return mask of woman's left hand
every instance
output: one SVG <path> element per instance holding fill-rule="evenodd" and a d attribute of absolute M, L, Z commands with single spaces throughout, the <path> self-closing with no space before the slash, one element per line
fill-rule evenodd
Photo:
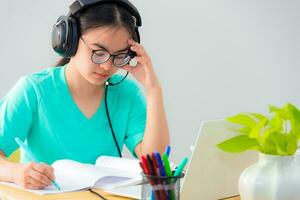
<path fill-rule="evenodd" d="M 137 61 L 137 66 L 133 67 L 129 65 L 124 66 L 123 69 L 127 70 L 129 72 L 136 78 L 138 82 L 144 86 L 147 92 L 148 91 L 158 89 L 160 89 L 160 85 L 157 77 L 154 71 L 151 60 L 143 46 L 140 44 L 131 39 L 128 42 L 132 51 L 136 52 L 137 56 L 135 58 Z"/>

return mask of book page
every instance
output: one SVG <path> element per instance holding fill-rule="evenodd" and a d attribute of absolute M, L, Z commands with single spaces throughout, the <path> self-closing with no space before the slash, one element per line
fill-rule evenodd
<path fill-rule="evenodd" d="M 142 193 L 142 185 L 133 185 L 135 186 L 130 186 L 118 188 L 110 189 L 104 189 L 104 191 L 112 194 L 119 195 L 126 197 L 137 199 L 141 199 Z"/>
<path fill-rule="evenodd" d="M 139 165 L 139 160 L 137 159 L 121 158 L 117 157 L 105 156 L 100 156 L 96 161 L 95 165 L 97 166 L 104 167 L 112 169 L 119 171 L 125 171 L 134 174 L 140 174 L 142 171 Z"/>
<path fill-rule="evenodd" d="M 13 183 L 3 183 L 10 186 L 11 186 L 31 192 L 42 195 L 45 194 L 53 194 L 67 192 L 80 190 L 89 188 L 91 186 L 95 183 L 97 179 L 96 176 L 92 176 L 91 174 L 93 173 L 92 166 L 89 166 L 85 164 L 82 164 L 78 162 L 70 160 L 58 160 L 51 165 L 54 169 L 55 179 L 56 183 L 60 186 L 61 190 L 59 190 L 53 185 L 51 185 L 43 189 L 39 190 L 32 190 L 23 188 Z"/>
<path fill-rule="evenodd" d="M 113 169 L 105 167 L 96 166 L 91 164 L 85 164 L 70 160 L 61 160 L 51 164 L 54 168 L 56 178 L 56 182 L 63 188 L 67 188 L 70 186 L 74 187 L 74 189 L 91 187 L 95 185 L 100 188 L 111 188 L 115 185 L 121 185 L 122 182 L 128 183 L 127 182 L 132 179 L 137 175 L 131 173 L 120 171 Z"/>
<path fill-rule="evenodd" d="M 86 164 L 75 161 L 69 160 L 58 160 L 51 165 L 54 169 L 55 179 L 56 183 L 60 186 L 61 190 L 59 190 L 52 185 L 45 188 L 41 190 L 31 190 L 25 189 L 13 183 L 3 183 L 12 186 L 32 192 L 38 194 L 51 194 L 82 190 L 89 188 L 95 185 L 100 188 L 106 188 L 108 189 L 114 187 L 114 183 L 118 185 L 123 182 L 127 183 L 135 175 L 127 172 L 118 171 L 114 169 L 110 169 L 105 167 L 101 167 L 89 164 Z M 97 180 L 99 184 L 97 186 Z"/>
<path fill-rule="evenodd" d="M 137 199 L 141 198 L 142 185 L 140 185 L 142 178 L 141 173 L 142 171 L 139 165 L 139 160 L 135 159 L 123 158 L 107 156 L 100 156 L 96 161 L 96 166 L 102 168 L 108 168 L 115 171 L 120 172 L 119 177 L 106 177 L 97 181 L 93 187 L 100 188 L 107 192 L 114 194 Z M 131 178 L 120 178 L 121 174 L 122 175 Z M 117 182 L 112 180 L 118 179 L 120 180 Z M 112 183 L 110 184 L 110 180 Z"/>
<path fill-rule="evenodd" d="M 137 159 L 123 158 L 108 156 L 101 156 L 97 158 L 95 165 L 97 166 L 104 167 L 112 169 L 119 171 L 123 171 L 128 172 L 134 174 L 141 174 L 142 172 L 142 170 L 139 164 L 139 160 Z M 170 166 L 172 170 L 176 167 L 175 163 L 171 162 L 170 161 Z"/>

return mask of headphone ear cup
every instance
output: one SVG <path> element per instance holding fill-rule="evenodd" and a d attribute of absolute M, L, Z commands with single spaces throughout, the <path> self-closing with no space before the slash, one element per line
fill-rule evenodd
<path fill-rule="evenodd" d="M 75 18 L 73 17 L 69 17 L 68 21 L 69 23 L 69 29 L 67 41 L 67 48 L 66 50 L 65 57 L 71 57 L 75 55 L 77 51 L 79 40 L 79 32 L 77 22 Z"/>
<path fill-rule="evenodd" d="M 65 54 L 66 50 L 66 42 L 68 35 L 68 29 L 69 29 L 68 25 L 68 21 L 66 16 L 60 16 L 55 24 L 54 24 L 52 32 L 52 47 L 56 53 L 57 51 L 57 53 L 62 56 Z"/>
<path fill-rule="evenodd" d="M 135 40 L 139 43 L 140 43 L 140 35 L 137 27 L 135 30 L 135 38 L 136 36 Z"/>

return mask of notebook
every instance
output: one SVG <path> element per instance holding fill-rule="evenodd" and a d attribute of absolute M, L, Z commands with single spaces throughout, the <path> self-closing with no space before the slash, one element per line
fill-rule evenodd
<path fill-rule="evenodd" d="M 141 187 L 140 183 L 142 182 L 141 170 L 137 159 L 121 158 L 106 156 L 100 156 L 96 161 L 95 165 L 90 164 L 86 164 L 71 160 L 60 160 L 56 161 L 51 165 L 54 169 L 56 179 L 55 180 L 61 188 L 61 190 L 56 189 L 53 185 L 47 187 L 41 190 L 29 190 L 22 188 L 15 184 L 11 183 L 1 182 L 2 183 L 32 192 L 40 195 L 61 193 L 75 191 L 85 190 L 91 188 L 99 188 L 107 192 L 114 194 L 137 199 L 140 199 L 141 193 Z"/>

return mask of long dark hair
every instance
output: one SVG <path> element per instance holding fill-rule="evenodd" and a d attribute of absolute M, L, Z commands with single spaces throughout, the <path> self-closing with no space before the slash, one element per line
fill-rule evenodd
<path fill-rule="evenodd" d="M 136 38 L 135 31 L 135 20 L 131 14 L 126 10 L 124 8 L 112 3 L 106 3 L 104 4 L 97 4 L 90 7 L 84 9 L 77 13 L 75 17 L 78 23 L 79 29 L 79 34 L 81 35 L 92 29 L 105 26 L 116 27 L 122 27 L 126 28 L 129 33 L 131 34 L 134 39 Z M 70 58 L 62 58 L 53 65 L 56 67 L 61 66 L 70 62 Z"/>

